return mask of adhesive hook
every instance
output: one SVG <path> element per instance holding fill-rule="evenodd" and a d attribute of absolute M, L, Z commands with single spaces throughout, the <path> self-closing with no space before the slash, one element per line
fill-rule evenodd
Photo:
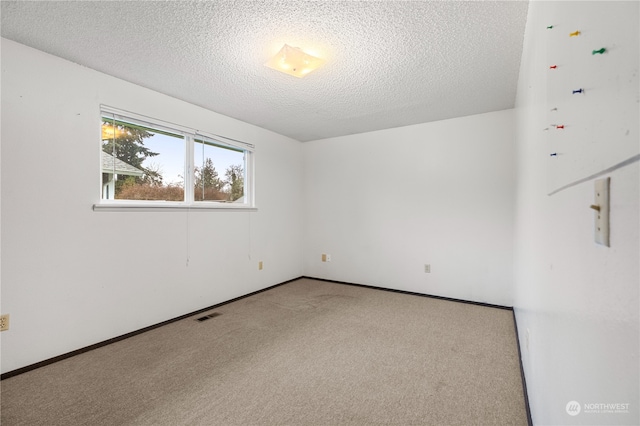
<path fill-rule="evenodd" d="M 548 68 L 552 69 L 556 69 L 557 67 L 557 65 L 553 65 Z"/>
<path fill-rule="evenodd" d="M 570 37 L 575 37 L 580 35 L 581 34 L 579 30 L 576 31 L 569 34 Z"/>
<path fill-rule="evenodd" d="M 579 88 L 581 89 L 573 90 L 572 94 L 582 93 L 585 91 L 581 88 Z"/>
<path fill-rule="evenodd" d="M 604 48 L 602 48 L 598 50 L 594 50 L 592 51 L 592 55 L 599 54 L 603 54 L 606 50 L 606 48 L 602 47 Z"/>

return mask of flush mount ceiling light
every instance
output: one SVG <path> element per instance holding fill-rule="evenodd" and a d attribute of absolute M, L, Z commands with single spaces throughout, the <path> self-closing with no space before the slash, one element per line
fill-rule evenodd
<path fill-rule="evenodd" d="M 324 60 L 308 54 L 304 52 L 299 48 L 290 46 L 285 44 L 279 52 L 270 60 L 265 64 L 266 66 L 293 76 L 301 78 L 308 74 L 320 66 L 325 62 Z"/>

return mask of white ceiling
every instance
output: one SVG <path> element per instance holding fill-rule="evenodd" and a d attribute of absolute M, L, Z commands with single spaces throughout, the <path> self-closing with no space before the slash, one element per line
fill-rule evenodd
<path fill-rule="evenodd" d="M 1 36 L 131 82 L 302 141 L 306 141 L 426 122 L 511 108 L 514 104 L 528 3 L 523 1 L 299 1 L 274 0 L 254 1 L 3 1 L 1 5 Z M 326 59 L 325 65 L 302 79 L 280 73 L 263 65 L 285 42 Z"/>

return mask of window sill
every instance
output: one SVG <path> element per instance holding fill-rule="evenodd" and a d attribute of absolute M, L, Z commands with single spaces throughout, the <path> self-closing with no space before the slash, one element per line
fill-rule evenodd
<path fill-rule="evenodd" d="M 240 211 L 246 211 L 250 212 L 259 210 L 255 207 L 229 204 L 215 204 L 211 203 L 190 205 L 167 202 L 168 203 L 158 202 L 152 203 L 111 203 L 93 204 L 93 211 L 140 211 L 144 212 L 157 211 Z"/>

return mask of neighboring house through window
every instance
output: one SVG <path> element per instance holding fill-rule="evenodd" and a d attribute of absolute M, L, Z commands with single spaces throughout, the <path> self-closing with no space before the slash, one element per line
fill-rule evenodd
<path fill-rule="evenodd" d="M 115 199 L 115 176 L 130 176 L 141 177 L 145 174 L 143 171 L 132 166 L 114 157 L 110 154 L 103 151 L 101 152 L 102 158 L 102 199 L 111 200 Z"/>

